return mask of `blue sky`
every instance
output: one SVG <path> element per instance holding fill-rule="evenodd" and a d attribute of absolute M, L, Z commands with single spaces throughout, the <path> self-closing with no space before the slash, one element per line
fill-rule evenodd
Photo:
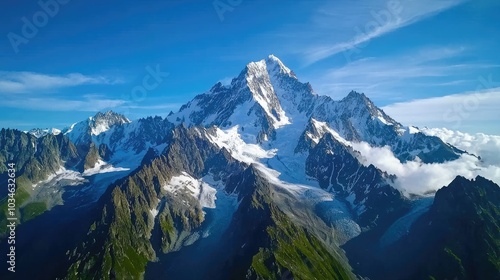
<path fill-rule="evenodd" d="M 419 126 L 442 127 L 469 132 L 500 134 L 499 118 L 500 114 L 500 20 L 500 2 L 493 0 L 446 0 L 440 1 L 418 0 L 272 1 L 228 0 L 186 1 L 170 0 L 152 1 L 113 1 L 42 0 L 38 1 L 1 1 L 0 6 L 0 55 L 0 127 L 11 127 L 25 130 L 34 127 L 53 127 L 62 128 L 102 110 L 112 109 L 124 113 L 132 119 L 150 115 L 166 115 L 197 95 L 209 89 L 218 81 L 225 81 L 239 74 L 247 63 L 275 54 L 304 82 L 309 81 L 317 93 L 340 99 L 353 89 L 363 92 L 398 121 Z"/>

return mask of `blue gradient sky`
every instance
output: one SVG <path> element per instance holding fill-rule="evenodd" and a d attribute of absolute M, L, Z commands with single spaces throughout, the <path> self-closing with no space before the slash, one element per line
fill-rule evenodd
<path fill-rule="evenodd" d="M 499 119 L 500 97 L 500 20 L 500 4 L 493 0 L 448 0 L 440 1 L 422 0 L 366 1 L 356 0 L 334 1 L 252 1 L 248 0 L 192 1 L 165 0 L 157 1 L 85 1 L 67 0 L 59 2 L 42 0 L 43 3 L 58 3 L 49 16 L 37 1 L 8 1 L 0 2 L 0 55 L 0 126 L 22 129 L 53 127 L 62 128 L 102 110 L 112 109 L 124 113 L 132 119 L 150 115 L 167 115 L 198 94 L 210 89 L 217 81 L 225 81 L 239 74 L 247 63 L 275 54 L 305 82 L 310 81 L 317 93 L 340 99 L 353 89 L 363 92 L 398 121 L 408 124 L 443 127 L 470 132 L 500 133 Z M 35 32 L 24 26 L 34 24 Z M 150 72 L 162 72 L 152 78 Z"/>

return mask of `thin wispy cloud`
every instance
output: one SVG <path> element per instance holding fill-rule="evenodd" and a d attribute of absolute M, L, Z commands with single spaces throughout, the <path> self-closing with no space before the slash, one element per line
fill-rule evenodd
<path fill-rule="evenodd" d="M 358 3 L 354 4 L 348 2 L 334 1 L 329 5 L 318 10 L 317 15 L 312 19 L 316 29 L 321 31 L 323 38 L 327 30 L 331 35 L 331 40 L 326 40 L 322 39 L 314 43 L 303 52 L 307 63 L 313 63 L 324 59 L 334 55 L 357 47 L 361 47 L 368 42 L 373 39 L 420 21 L 461 4 L 467 1 L 461 0 L 433 1 L 429 0 L 416 1 L 412 0 L 389 1 L 378 0 L 367 3 Z"/>
<path fill-rule="evenodd" d="M 493 124 L 498 122 L 500 103 L 500 87 L 497 88 L 474 92 L 448 95 L 440 97 L 436 97 L 412 100 L 389 105 L 382 108 L 386 113 L 404 124 L 409 125 L 435 127 L 446 127 L 455 130 L 461 130 L 471 132 L 482 132 L 500 135 L 500 128 Z"/>
<path fill-rule="evenodd" d="M 0 72 L 0 93 L 8 94 L 11 93 L 29 93 L 35 91 L 39 92 L 42 90 L 55 90 L 55 89 L 72 87 L 86 85 L 107 85 L 121 83 L 122 81 L 118 79 L 113 79 L 103 76 L 89 76 L 79 73 L 72 73 L 64 75 L 54 75 L 30 72 L 4 72 Z"/>
<path fill-rule="evenodd" d="M 313 84 L 318 92 L 335 97 L 341 97 L 353 90 L 367 93 L 371 97 L 391 97 L 394 92 L 409 85 L 421 87 L 445 87 L 470 82 L 466 78 L 458 79 L 464 72 L 464 70 L 470 71 L 498 66 L 489 64 L 472 62 L 467 63 L 462 61 L 456 63 L 456 59 L 467 54 L 468 49 L 462 46 L 450 47 L 441 47 L 433 46 L 410 51 L 404 54 L 387 57 L 373 57 L 360 59 L 340 67 L 328 69 L 325 74 L 313 76 L 309 79 Z M 421 81 L 425 78 L 425 83 Z M 432 82 L 432 78 L 437 80 Z"/>

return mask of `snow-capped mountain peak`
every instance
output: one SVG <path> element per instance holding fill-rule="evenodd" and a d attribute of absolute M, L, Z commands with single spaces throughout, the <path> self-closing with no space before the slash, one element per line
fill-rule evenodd
<path fill-rule="evenodd" d="M 271 77 L 276 76 L 281 77 L 279 76 L 290 77 L 296 79 L 297 78 L 293 71 L 288 68 L 279 58 L 271 54 L 265 59 L 258 61 L 249 63 L 246 68 L 243 72 L 248 75 L 254 75 L 258 77 L 269 76 Z"/>
<path fill-rule="evenodd" d="M 434 154 L 445 143 L 417 134 L 405 133 L 408 129 L 387 115 L 362 93 L 353 91 L 340 101 L 336 101 L 329 97 L 315 94 L 310 83 L 302 83 L 282 61 L 273 54 L 265 59 L 255 62 L 250 62 L 240 74 L 227 86 L 218 83 L 209 91 L 196 97 L 181 108 L 178 113 L 170 115 L 168 120 L 176 124 L 183 122 L 188 126 L 197 125 L 208 127 L 215 125 L 223 129 L 227 129 L 237 125 L 249 141 L 262 143 L 271 140 L 275 140 L 278 131 L 290 125 L 296 129 L 304 131 L 308 122 L 312 117 L 319 123 L 323 123 L 343 139 L 350 142 L 364 141 L 376 147 L 390 146 L 400 160 L 405 161 L 415 158 L 413 151 L 427 150 L 423 147 L 433 147 L 429 152 L 429 158 L 431 162 L 439 157 L 439 161 L 456 158 L 456 153 L 448 150 L 435 158 Z"/>
<path fill-rule="evenodd" d="M 366 95 L 364 93 L 360 93 L 356 91 L 352 90 L 354 91 L 352 91 L 343 99 L 367 99 Z"/>
<path fill-rule="evenodd" d="M 68 128 L 62 132 L 69 137 L 74 143 L 89 143 L 92 136 L 96 136 L 106 131 L 115 126 L 131 123 L 129 119 L 122 115 L 112 111 L 108 111 L 104 113 L 98 112 L 95 116 L 87 118 L 87 120 L 76 123 L 72 125 Z"/>
<path fill-rule="evenodd" d="M 89 124 L 91 128 L 91 135 L 98 135 L 103 132 L 107 130 L 114 125 L 118 125 L 132 122 L 129 119 L 122 115 L 111 111 L 104 112 L 106 113 L 99 112 L 93 117 L 89 118 Z"/>
<path fill-rule="evenodd" d="M 28 131 L 26 132 L 30 134 L 31 134 L 37 138 L 39 138 L 44 136 L 48 134 L 57 135 L 61 133 L 61 130 L 54 128 L 47 128 L 45 129 L 35 128 Z"/>
<path fill-rule="evenodd" d="M 270 119 L 272 125 L 275 129 L 290 123 L 289 120 L 281 106 L 280 102 L 275 92 L 275 89 L 271 81 L 270 75 L 268 71 L 268 66 L 266 62 L 271 59 L 266 60 L 262 60 L 258 62 L 252 62 L 247 65 L 246 81 L 246 85 L 250 91 L 254 99 L 264 111 L 268 119 Z M 286 71 L 287 68 L 283 65 L 283 67 L 279 66 L 280 71 Z M 274 62 L 279 65 L 282 64 L 279 60 Z"/>
<path fill-rule="evenodd" d="M 382 124 L 394 126 L 399 128 L 403 126 L 387 115 L 372 102 L 364 93 L 360 93 L 355 91 L 351 91 L 347 96 L 340 101 L 340 102 L 344 107 L 349 108 L 351 112 L 355 112 L 364 113 L 370 116 L 372 120 L 376 120 L 381 122 Z"/>
<path fill-rule="evenodd" d="M 265 141 L 274 137 L 275 130 L 292 122 L 290 118 L 293 113 L 293 105 L 284 110 L 280 96 L 283 92 L 281 85 L 290 85 L 289 79 L 293 83 L 299 83 L 291 70 L 284 65 L 279 59 L 272 55 L 265 59 L 247 64 L 244 70 L 227 86 L 218 83 L 207 92 L 196 97 L 181 108 L 178 113 L 169 116 L 169 120 L 177 124 L 183 122 L 187 125 L 203 125 L 208 127 L 214 125 L 224 128 L 237 125 L 248 134 L 256 135 L 257 141 Z M 287 110 L 291 110 L 290 117 Z M 293 86 L 289 88 L 297 88 Z"/>
<path fill-rule="evenodd" d="M 297 78 L 293 72 L 286 66 L 284 64 L 280 59 L 272 54 L 268 56 L 268 57 L 265 61 L 267 68 L 268 73 L 271 75 L 283 74 L 293 78 L 298 79 Z"/>

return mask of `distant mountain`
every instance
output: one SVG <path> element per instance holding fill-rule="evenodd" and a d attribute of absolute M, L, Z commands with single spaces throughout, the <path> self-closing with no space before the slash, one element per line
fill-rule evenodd
<path fill-rule="evenodd" d="M 36 188 L 36 184 L 48 178 L 53 174 L 61 173 L 65 169 L 78 168 L 83 159 L 72 142 L 62 134 L 47 134 L 38 138 L 31 134 L 11 129 L 0 129 L 0 175 L 1 181 L 7 185 L 7 175 L 8 163 L 14 163 L 16 190 L 17 199 L 15 204 L 20 222 L 28 220 L 40 214 L 52 206 L 50 202 L 33 200 L 29 199 L 41 190 Z M 2 199 L 0 202 L 0 209 L 7 210 L 7 205 L 6 194 L 7 188 L 3 188 L 0 192 Z M 4 211 L 0 212 L 0 224 L 6 223 Z M 0 234 L 6 231 L 3 225 L 0 229 Z M 53 196 L 52 200 L 57 200 L 54 194 L 50 194 Z"/>
<path fill-rule="evenodd" d="M 125 116 L 118 114 L 112 111 L 108 111 L 104 113 L 98 112 L 94 117 L 90 117 L 86 120 L 81 122 L 76 123 L 67 128 L 62 131 L 63 134 L 67 136 L 71 139 L 73 143 L 77 144 L 86 143 L 90 141 L 92 136 L 96 136 L 108 130 L 112 127 L 116 125 L 120 125 L 125 124 L 131 122 Z"/>
<path fill-rule="evenodd" d="M 12 162 L 16 163 L 16 169 L 32 182 L 36 182 L 45 179 L 48 174 L 56 172 L 62 165 L 68 168 L 75 167 L 79 162 L 79 155 L 73 143 L 66 137 L 61 134 L 54 135 L 48 134 L 42 137 L 38 138 L 30 134 L 15 130 L 9 129 L 2 129 L 0 132 L 0 144 L 2 148 L 0 151 L 0 171 L 7 172 L 6 162 Z"/>
<path fill-rule="evenodd" d="M 378 147 L 389 145 L 397 157 L 404 161 L 414 159 L 418 156 L 424 162 L 442 162 L 457 159 L 463 152 L 443 142 L 439 138 L 427 136 L 413 128 L 405 127 L 388 116 L 378 108 L 363 94 L 354 91 L 340 101 L 335 101 L 328 97 L 316 95 L 309 83 L 301 83 L 292 71 L 285 66 L 279 59 L 272 55 L 266 59 L 250 63 L 228 87 L 218 83 L 209 91 L 196 97 L 181 108 L 178 113 L 170 115 L 167 119 L 177 124 L 182 122 L 188 125 L 201 125 L 208 127 L 215 125 L 222 128 L 238 125 L 245 134 L 255 137 L 258 143 L 277 140 L 276 133 L 279 128 L 291 128 L 304 131 L 305 126 L 310 118 L 325 123 L 347 141 L 363 141 Z"/>
<path fill-rule="evenodd" d="M 42 137 L 48 134 L 55 135 L 57 135 L 61 133 L 62 131 L 58 129 L 54 128 L 50 128 L 44 129 L 36 128 L 28 131 L 26 132 L 38 138 Z"/>
<path fill-rule="evenodd" d="M 167 120 L 157 116 L 145 118 L 132 122 L 122 115 L 111 111 L 104 113 L 98 113 L 87 120 L 77 123 L 66 129 L 62 133 L 68 137 L 81 149 L 87 152 L 94 146 L 97 150 L 100 157 L 104 160 L 109 161 L 114 164 L 121 165 L 131 168 L 135 168 L 140 165 L 142 159 L 149 148 L 156 148 L 158 153 L 167 145 L 166 140 L 171 131 L 174 126 Z"/>

